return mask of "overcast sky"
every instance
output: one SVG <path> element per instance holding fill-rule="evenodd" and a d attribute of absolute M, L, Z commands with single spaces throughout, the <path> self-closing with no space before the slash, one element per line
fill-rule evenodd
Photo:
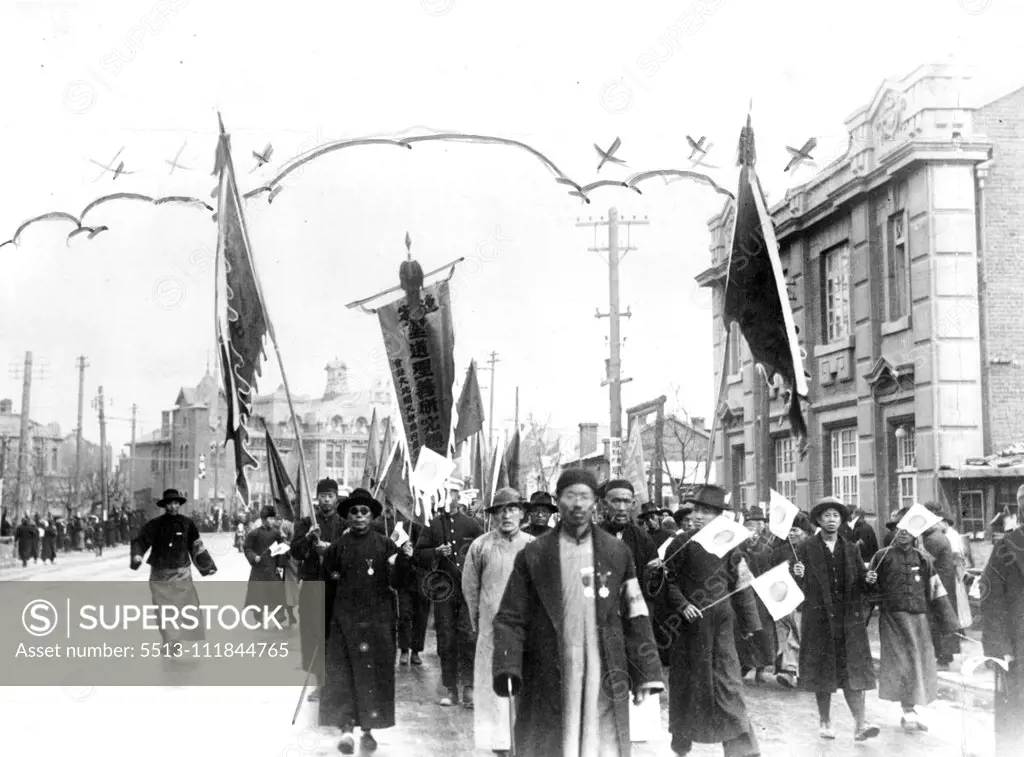
<path fill-rule="evenodd" d="M 442 0 L 390 4 L 210 3 L 163 0 L 157 3 L 19 3 L 0 9 L 0 78 L 3 175 L 0 240 L 9 238 L 24 220 L 54 209 L 78 214 L 92 198 L 114 191 L 210 198 L 218 108 L 224 115 L 243 192 L 271 178 L 285 161 L 327 140 L 445 130 L 495 135 L 528 142 L 581 183 L 656 168 L 688 168 L 685 135 L 712 141 L 709 173 L 733 189 L 735 142 L 752 99 L 761 178 L 774 201 L 786 190 L 785 148 L 817 135 L 824 155 L 844 141 L 843 119 L 871 98 L 881 82 L 956 53 L 1006 89 L 1018 83 L 1021 6 L 1008 0 L 936 0 L 840 3 L 715 0 L 672 3 L 476 3 Z M 693 415 L 709 415 L 713 404 L 710 299 L 692 280 L 709 263 L 707 219 L 721 208 L 722 197 L 697 183 L 648 181 L 643 197 L 618 189 L 597 190 L 586 208 L 525 151 L 493 146 L 430 144 L 413 148 L 363 147 L 325 156 L 290 178 L 271 206 L 262 197 L 247 201 L 254 258 L 294 392 L 322 393 L 325 363 L 336 356 L 348 361 L 354 382 L 384 372 L 377 320 L 343 306 L 396 283 L 407 230 L 425 270 L 466 255 L 455 281 L 456 359 L 459 370 L 497 350 L 496 426 L 511 418 L 517 384 L 522 408 L 570 429 L 582 421 L 608 422 L 607 390 L 602 388 L 608 322 L 593 315 L 608 306 L 607 267 L 592 248 L 595 233 L 575 225 L 616 205 L 624 216 L 647 216 L 651 225 L 634 227 L 621 272 L 621 302 L 634 316 L 623 324 L 624 406 L 667 394 Z M 33 385 L 32 418 L 74 428 L 77 397 L 76 356 L 87 355 L 86 397 L 102 384 L 113 403 L 108 436 L 116 446 L 128 439 L 131 403 L 139 405 L 140 432 L 153 430 L 180 386 L 198 383 L 214 344 L 212 266 L 216 227 L 205 210 L 117 201 L 96 209 L 85 219 L 110 231 L 66 241 L 69 223 L 38 224 L 0 252 L 0 393 L 20 407 L 21 381 L 8 370 L 30 350 L 48 369 Z M 608 146 L 618 135 L 628 167 L 598 167 L 593 142 Z M 127 174 L 114 179 L 89 159 L 108 163 L 119 149 Z M 281 379 L 271 350 L 260 391 L 273 391 Z M 255 171 L 251 151 L 274 145 L 271 164 Z M 98 439 L 96 414 L 87 408 L 85 435 Z M 179 170 L 165 163 L 182 149 Z"/>

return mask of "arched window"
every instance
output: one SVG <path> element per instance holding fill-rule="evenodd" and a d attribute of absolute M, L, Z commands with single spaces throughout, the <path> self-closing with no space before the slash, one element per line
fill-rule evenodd
<path fill-rule="evenodd" d="M 182 463 L 182 469 L 188 469 L 189 465 L 189 445 L 187 442 L 184 446 L 184 453 Z"/>

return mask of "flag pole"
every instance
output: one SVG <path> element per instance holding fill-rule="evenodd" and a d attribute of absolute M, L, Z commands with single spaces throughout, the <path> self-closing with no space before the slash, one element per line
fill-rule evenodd
<path fill-rule="evenodd" d="M 289 385 L 280 350 L 276 337 L 266 300 L 259 277 L 256 273 L 256 266 L 251 254 L 251 245 L 249 245 L 247 223 L 241 213 L 239 215 L 245 240 L 245 251 L 249 258 L 249 263 L 253 272 L 254 282 L 267 323 L 267 332 L 273 345 L 282 377 L 282 381 L 285 391 L 297 444 L 302 475 L 305 479 L 307 495 L 311 491 L 302 442 Z M 227 164 L 221 168 L 231 172 L 231 185 L 235 189 L 237 205 L 242 208 L 241 199 L 237 197 L 237 183 L 235 182 L 233 161 L 229 149 L 226 150 Z M 313 528 L 318 526 L 314 507 L 308 507 Z M 226 134 L 219 112 L 221 133 Z"/>
<path fill-rule="evenodd" d="M 352 309 L 356 307 L 361 307 L 367 303 L 386 295 L 401 291 L 401 284 L 379 292 L 371 296 L 346 304 L 346 309 Z M 454 268 L 460 263 L 465 261 L 465 257 L 460 257 L 450 262 L 423 274 L 424 281 L 448 268 L 451 268 L 449 279 L 454 275 Z"/>
<path fill-rule="evenodd" d="M 714 461 L 715 442 L 720 414 L 718 410 L 726 388 L 728 360 L 731 334 L 731 329 L 726 327 L 719 385 L 715 399 L 715 411 L 712 418 L 705 471 L 704 484 L 708 485 L 712 466 Z"/>

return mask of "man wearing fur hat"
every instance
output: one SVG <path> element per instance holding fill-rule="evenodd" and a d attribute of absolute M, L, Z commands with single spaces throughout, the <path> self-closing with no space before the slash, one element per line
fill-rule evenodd
<path fill-rule="evenodd" d="M 280 558 L 271 554 L 271 547 L 284 541 L 280 528 L 280 523 L 273 506 L 263 506 L 260 512 L 261 525 L 249 532 L 245 539 L 243 553 L 251 567 L 245 602 L 246 606 L 266 607 L 270 609 L 277 607 L 283 608 L 275 616 L 281 623 L 285 618 L 283 607 L 285 603 L 283 576 L 283 565 Z"/>
<path fill-rule="evenodd" d="M 339 491 L 337 482 L 329 477 L 319 481 L 317 485 L 317 509 L 315 526 L 309 515 L 295 522 L 290 552 L 293 558 L 300 562 L 299 572 L 300 586 L 299 601 L 301 662 L 304 670 L 309 670 L 313 663 L 320 629 L 326 629 L 330 617 L 324 605 L 331 600 L 322 594 L 312 582 L 321 581 L 321 558 L 331 543 L 341 535 L 345 525 L 336 511 Z M 309 696 L 309 701 L 316 701 L 320 691 L 315 687 Z M 319 648 L 318 655 L 323 655 L 324 650 Z"/>
<path fill-rule="evenodd" d="M 485 512 L 497 522 L 496 528 L 474 540 L 468 552 L 462 578 L 462 585 L 476 637 L 474 725 L 475 744 L 478 749 L 490 750 L 506 756 L 510 747 L 509 716 L 507 703 L 496 696 L 492 690 L 493 622 L 512 571 L 515 556 L 535 538 L 520 529 L 525 504 L 514 488 L 503 488 L 496 493 L 492 503 Z"/>
<path fill-rule="evenodd" d="M 337 748 L 344 754 L 353 754 L 355 746 L 353 729 L 358 725 L 363 731 L 360 745 L 363 751 L 374 751 L 378 745 L 370 731 L 395 726 L 395 622 L 394 591 L 415 580 L 411 562 L 413 547 L 408 541 L 400 550 L 388 537 L 371 528 L 372 519 L 381 514 L 383 507 L 366 489 L 357 489 L 339 506 L 339 514 L 346 518 L 347 530 L 324 552 L 322 566 L 327 590 L 333 597 L 326 656 L 326 680 L 320 704 L 320 723 L 339 727 L 343 734 Z"/>
<path fill-rule="evenodd" d="M 667 549 L 666 584 L 677 624 L 673 629 L 669 691 L 669 729 L 672 734 L 672 749 L 677 756 L 689 754 L 694 743 L 722 743 L 726 757 L 752 757 L 761 753 L 743 698 L 735 627 L 739 622 L 741 638 L 748 638 L 761 627 L 751 589 L 738 591 L 731 601 L 719 601 L 739 588 L 738 566 L 743 556 L 734 551 L 719 559 L 692 539 L 692 533 L 679 533 Z M 725 490 L 715 485 L 701 485 L 684 499 L 684 503 L 692 503 L 694 526 L 699 530 L 728 510 Z"/>
<path fill-rule="evenodd" d="M 191 566 L 193 561 L 202 576 L 210 576 L 216 573 L 216 565 L 202 542 L 198 529 L 193 521 L 179 512 L 180 507 L 188 500 L 176 490 L 170 489 L 165 491 L 157 506 L 165 509 L 165 513 L 145 523 L 131 544 L 130 568 L 136 571 L 142 563 L 144 554 L 149 551 L 148 563 L 151 567 L 149 582 L 154 605 L 179 608 L 199 605 L 199 598 L 192 579 Z M 164 643 L 171 644 L 205 640 L 202 624 L 197 626 L 195 630 L 187 630 L 174 626 L 160 628 Z"/>
<path fill-rule="evenodd" d="M 550 523 L 551 516 L 557 513 L 558 509 L 551 496 L 548 492 L 539 491 L 530 496 L 528 513 L 529 525 L 522 528 L 523 532 L 537 538 L 552 529 Z"/>
<path fill-rule="evenodd" d="M 627 757 L 631 754 L 628 695 L 639 705 L 650 691 L 662 691 L 661 670 L 651 630 L 647 606 L 638 583 L 631 554 L 626 545 L 592 523 L 597 497 L 597 482 L 592 473 L 582 468 L 569 468 L 562 473 L 555 488 L 561 517 L 555 529 L 530 543 L 518 553 L 494 623 L 493 690 L 500 697 L 516 696 L 518 707 L 514 729 L 517 757 L 545 757 L 554 753 L 567 757 Z"/>
<path fill-rule="evenodd" d="M 880 729 L 866 722 L 865 691 L 875 688 L 876 682 L 866 626 L 866 593 L 878 577 L 867 572 L 858 547 L 839 534 L 839 526 L 848 519 L 848 509 L 837 497 L 825 497 L 811 510 L 810 519 L 822 529 L 798 548 L 793 572 L 805 596 L 802 606 L 800 669 L 800 686 L 815 693 L 820 719 L 819 735 L 822 739 L 833 740 L 837 737 L 832 728 L 830 714 L 832 693 L 841 688 L 855 721 L 854 740 L 863 741 L 877 736 Z"/>
<path fill-rule="evenodd" d="M 424 582 L 424 588 L 433 604 L 438 650 L 442 668 L 442 682 L 445 692 L 440 701 L 441 706 L 451 706 L 460 701 L 460 685 L 462 703 L 468 708 L 473 708 L 473 692 L 476 639 L 465 598 L 462 591 L 462 572 L 466 554 L 473 541 L 484 533 L 482 526 L 473 518 L 461 511 L 459 496 L 462 486 L 461 482 L 451 480 L 448 487 L 446 505 L 423 531 L 415 547 L 416 558 L 421 564 L 432 568 Z"/>

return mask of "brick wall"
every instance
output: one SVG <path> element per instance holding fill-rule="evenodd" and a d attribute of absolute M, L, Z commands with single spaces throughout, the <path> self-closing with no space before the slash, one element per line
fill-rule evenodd
<path fill-rule="evenodd" d="M 994 144 L 992 164 L 982 190 L 985 216 L 983 248 L 979 248 L 979 295 L 986 347 L 984 374 L 987 385 L 987 419 L 989 446 L 986 452 L 991 453 L 1024 439 L 1024 413 L 1019 412 L 1024 403 L 1024 118 L 1024 90 L 1020 90 L 984 107 L 974 115 L 975 130 L 991 139 Z"/>

